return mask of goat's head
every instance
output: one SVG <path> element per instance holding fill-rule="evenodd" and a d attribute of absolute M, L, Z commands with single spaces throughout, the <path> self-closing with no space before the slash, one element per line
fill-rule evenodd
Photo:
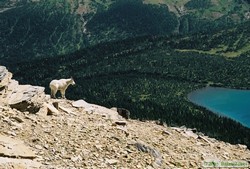
<path fill-rule="evenodd" d="M 73 77 L 71 77 L 70 84 L 75 85 L 75 81 L 74 81 Z"/>

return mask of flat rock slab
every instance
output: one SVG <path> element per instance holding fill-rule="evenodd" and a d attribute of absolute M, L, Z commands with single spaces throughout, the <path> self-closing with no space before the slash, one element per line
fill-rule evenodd
<path fill-rule="evenodd" d="M 191 131 L 185 131 L 184 136 L 196 138 L 195 139 L 199 138 L 197 137 L 199 136 Z"/>
<path fill-rule="evenodd" d="M 102 106 L 97 105 L 93 104 L 92 105 L 92 106 L 94 114 L 97 114 L 102 115 L 109 119 L 117 121 L 117 120 L 121 120 L 123 118 L 118 114 L 119 113 L 115 111 Z"/>
<path fill-rule="evenodd" d="M 109 109 L 105 107 L 93 104 L 87 103 L 87 102 L 83 100 L 79 100 L 72 103 L 73 108 L 74 107 L 79 108 L 85 108 L 83 109 L 87 112 L 94 112 L 92 113 L 102 115 L 108 118 L 109 119 L 114 120 L 118 120 L 122 119 L 120 115 L 119 115 L 117 111 L 110 109 Z"/>
<path fill-rule="evenodd" d="M 74 102 L 73 101 L 72 105 L 77 108 L 87 108 L 91 107 L 91 104 L 90 104 L 83 100 L 78 100 Z"/>
<path fill-rule="evenodd" d="M 30 101 L 32 97 L 35 97 L 33 96 L 38 95 L 44 92 L 44 87 L 35 86 L 27 85 L 19 85 L 17 90 L 13 92 L 13 93 L 10 99 L 9 100 L 9 104 L 12 105 L 25 101 Z"/>
<path fill-rule="evenodd" d="M 32 159 L 36 158 L 36 156 L 34 152 L 28 147 L 24 145 L 23 141 L 15 139 L 12 138 L 7 136 L 3 135 L 0 134 L 0 157 L 18 158 Z"/>
<path fill-rule="evenodd" d="M 41 167 L 43 165 L 39 162 L 28 159 L 17 159 L 2 157 L 0 157 L 0 168 L 2 167 L 8 169 L 29 169 L 27 168 L 37 169 Z"/>
<path fill-rule="evenodd" d="M 12 109 L 13 108 L 14 108 L 22 112 L 27 111 L 31 113 L 35 113 L 39 111 L 45 100 L 45 95 L 44 90 L 45 88 L 43 87 L 27 85 L 18 85 L 15 90 L 11 92 L 11 94 L 8 98 L 8 103 Z"/>

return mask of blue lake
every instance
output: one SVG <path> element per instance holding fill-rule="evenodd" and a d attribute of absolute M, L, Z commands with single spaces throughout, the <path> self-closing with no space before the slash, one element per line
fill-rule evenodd
<path fill-rule="evenodd" d="M 245 126 L 250 128 L 250 90 L 240 90 L 223 88 L 213 87 L 207 87 L 195 91 L 191 93 L 188 95 L 188 99 L 192 102 L 196 104 L 206 108 L 215 113 L 217 113 L 221 115 L 226 116 L 239 122 Z"/>

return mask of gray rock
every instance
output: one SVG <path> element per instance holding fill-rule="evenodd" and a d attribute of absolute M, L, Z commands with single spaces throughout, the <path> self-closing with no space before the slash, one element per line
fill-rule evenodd
<path fill-rule="evenodd" d="M 0 148 L 0 156 L 2 157 L 21 158 L 32 159 L 36 158 L 36 156 L 34 152 L 30 150 L 27 146 L 24 145 L 23 141 L 22 141 L 15 139 L 2 135 L 0 135 L 0 143 L 1 141 Z"/>
<path fill-rule="evenodd" d="M 87 108 L 91 106 L 90 104 L 83 100 L 78 100 L 74 102 L 73 101 L 72 105 L 77 108 Z"/>
<path fill-rule="evenodd" d="M 160 152 L 154 148 L 151 147 L 142 142 L 137 142 L 136 144 L 135 142 L 135 147 L 140 151 L 151 154 L 155 159 L 154 164 L 153 162 L 153 167 L 156 168 L 161 168 L 162 166 L 162 156 Z"/>
<path fill-rule="evenodd" d="M 9 71 L 5 68 L 7 67 L 1 66 L 0 67 L 0 93 L 1 91 L 6 92 L 7 88 L 7 87 L 12 76 L 12 74 L 8 72 Z M 4 89 L 6 90 L 3 90 Z"/>
<path fill-rule="evenodd" d="M 13 108 L 14 108 L 22 112 L 27 111 L 31 113 L 35 113 L 39 111 L 43 104 L 45 100 L 45 98 L 44 87 L 35 86 L 27 85 L 19 85 L 17 89 L 14 91 L 12 93 L 8 99 L 8 103 L 12 109 Z"/>
<path fill-rule="evenodd" d="M 117 165 L 115 164 L 119 163 L 119 161 L 115 159 L 106 159 L 106 162 L 110 165 Z"/>
<path fill-rule="evenodd" d="M 193 137 L 195 139 L 199 138 L 198 137 L 198 135 L 192 132 L 194 131 L 190 130 L 187 130 L 189 131 L 185 131 L 184 134 L 185 136 L 189 137 Z"/>
<path fill-rule="evenodd" d="M 11 95 L 13 91 L 17 90 L 18 86 L 19 86 L 19 82 L 15 80 L 11 79 L 9 82 L 7 91 L 9 94 L 10 95 Z"/>
<path fill-rule="evenodd" d="M 6 68 L 7 67 L 1 66 L 0 67 L 0 81 L 2 81 L 7 74 L 8 72 Z"/>
<path fill-rule="evenodd" d="M 241 149 L 242 149 L 246 150 L 247 148 L 247 146 L 246 145 L 238 144 L 236 145 Z"/>

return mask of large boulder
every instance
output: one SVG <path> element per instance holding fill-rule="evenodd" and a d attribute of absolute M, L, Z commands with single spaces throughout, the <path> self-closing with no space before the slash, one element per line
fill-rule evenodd
<path fill-rule="evenodd" d="M 13 91 L 12 92 L 8 99 L 8 105 L 9 103 L 10 107 L 15 108 L 20 111 L 27 111 L 31 113 L 35 113 L 39 111 L 41 107 L 42 107 L 45 100 L 46 96 L 44 92 L 44 87 L 35 86 L 27 85 L 18 85 L 18 87 Z"/>
<path fill-rule="evenodd" d="M 35 113 L 39 111 L 43 104 L 46 100 L 46 96 L 44 92 L 45 88 L 43 87 L 27 85 L 21 85 L 15 80 L 11 79 L 12 77 L 12 73 L 8 72 L 8 71 L 5 66 L 0 66 L 0 104 L 3 104 L 8 105 L 12 108 L 14 108 L 20 111 L 27 111 L 31 113 Z"/>

